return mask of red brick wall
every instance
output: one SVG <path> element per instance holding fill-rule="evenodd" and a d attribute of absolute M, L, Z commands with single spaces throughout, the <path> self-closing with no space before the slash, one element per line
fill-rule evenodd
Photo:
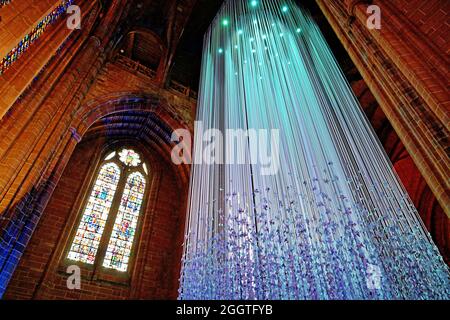
<path fill-rule="evenodd" d="M 439 48 L 444 52 L 449 52 L 450 27 L 448 13 L 450 10 L 450 2 L 447 0 L 429 0 L 425 1 L 421 0 L 396 0 L 392 2 L 402 14 L 411 22 L 430 40 Z"/>
<path fill-rule="evenodd" d="M 78 145 L 60 180 L 12 279 L 5 294 L 4 299 L 167 299 L 176 299 L 181 256 L 181 246 L 184 232 L 185 200 L 184 196 L 186 192 L 181 191 L 170 165 L 165 164 L 156 157 L 151 160 L 153 168 L 157 174 L 151 181 L 146 212 L 140 217 L 143 219 L 142 232 L 136 240 L 140 243 L 136 251 L 136 260 L 131 271 L 131 280 L 129 284 L 121 284 L 88 279 L 92 274 L 82 268 L 81 290 L 68 290 L 66 284 L 67 277 L 61 264 L 65 247 L 70 240 L 68 230 L 74 226 L 79 211 L 77 198 L 87 184 L 86 180 L 91 173 L 92 167 L 96 161 L 102 141 L 98 138 L 95 142 L 89 141 Z"/>

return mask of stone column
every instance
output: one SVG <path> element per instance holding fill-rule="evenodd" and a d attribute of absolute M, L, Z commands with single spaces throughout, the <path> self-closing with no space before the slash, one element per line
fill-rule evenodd
<path fill-rule="evenodd" d="M 400 138 L 447 215 L 450 217 L 450 178 L 448 149 L 450 104 L 450 95 L 446 89 L 448 61 L 441 49 L 432 44 L 429 38 L 407 17 L 397 9 L 405 3 L 401 0 L 389 1 L 359 1 L 355 0 L 335 1 L 317 0 L 318 4 L 376 98 Z M 370 30 L 367 26 L 367 8 L 370 3 L 381 8 L 381 30 Z M 445 1 L 441 1 L 443 9 Z"/>

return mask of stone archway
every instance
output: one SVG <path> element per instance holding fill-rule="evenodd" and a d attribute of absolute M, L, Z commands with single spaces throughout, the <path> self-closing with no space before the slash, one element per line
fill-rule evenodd
<path fill-rule="evenodd" d="M 46 287 L 45 279 L 53 278 L 52 271 L 58 272 L 58 265 L 54 264 L 56 245 L 40 264 L 50 268 L 44 273 L 44 268 L 39 276 L 35 271 L 34 292 L 22 287 L 21 268 L 30 269 L 33 264 L 33 256 L 37 249 L 33 244 L 34 239 L 39 242 L 39 233 L 31 237 L 37 227 L 41 231 L 40 223 L 52 229 L 50 218 L 46 219 L 47 207 L 55 202 L 54 195 L 60 194 L 57 190 L 60 183 L 64 183 L 66 170 L 70 170 L 70 159 L 77 154 L 79 144 L 83 144 L 83 139 L 94 140 L 111 143 L 105 139 L 105 134 L 102 129 L 107 131 L 111 123 L 108 117 L 118 117 L 128 114 L 135 115 L 145 119 L 141 122 L 146 133 L 136 140 L 132 132 L 128 134 L 114 135 L 113 140 L 134 140 L 142 145 L 147 154 L 158 154 L 158 171 L 169 170 L 168 176 L 172 176 L 164 186 L 168 185 L 175 186 L 182 196 L 166 191 L 166 194 L 173 198 L 179 197 L 178 201 L 172 201 L 173 204 L 178 203 L 176 213 L 173 217 L 183 228 L 187 196 L 183 194 L 187 190 L 189 173 L 189 169 L 186 165 L 174 168 L 170 161 L 171 144 L 170 139 L 172 130 L 188 127 L 168 113 L 169 108 L 165 108 L 163 102 L 151 95 L 140 93 L 129 94 L 115 93 L 82 105 L 77 111 L 61 140 L 65 141 L 58 146 L 62 149 L 52 155 L 53 170 L 44 175 L 49 178 L 43 180 L 29 192 L 26 197 L 10 209 L 10 219 L 5 227 L 7 231 L 16 231 L 15 235 L 3 249 L 10 252 L 17 252 L 17 255 L 6 254 L 4 263 L 12 268 L 8 270 L 2 270 L 2 276 L 14 279 L 6 296 L 20 298 L 24 292 L 33 292 L 31 298 L 46 297 L 45 290 L 41 293 L 37 288 Z M 180 262 L 169 257 L 175 266 L 166 277 L 168 283 L 164 284 L 165 292 L 161 291 L 155 286 L 148 296 L 148 291 L 151 286 L 147 286 L 147 296 L 135 288 L 127 294 L 142 297 L 176 298 L 177 285 L 176 266 Z M 181 244 L 169 251 L 177 251 L 181 261 L 181 254 L 182 232 L 175 232 L 176 236 L 173 241 Z M 17 264 L 19 268 L 14 277 L 12 275 Z M 19 260 L 25 252 L 25 259 Z M 49 248 L 42 248 L 43 253 Z M 37 259 L 44 257 L 40 254 Z M 61 230 L 54 233 L 60 234 Z M 50 231 L 43 234 L 51 234 Z"/>

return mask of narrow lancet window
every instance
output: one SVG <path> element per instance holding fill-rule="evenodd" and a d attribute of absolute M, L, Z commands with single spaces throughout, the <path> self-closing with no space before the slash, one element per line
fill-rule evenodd
<path fill-rule="evenodd" d="M 145 178 L 140 172 L 133 172 L 128 178 L 124 190 L 116 219 L 108 246 L 103 266 L 107 268 L 112 268 L 121 271 L 127 271 L 129 261 L 133 244 L 133 240 L 135 236 L 138 220 L 144 196 L 145 186 Z"/>
<path fill-rule="evenodd" d="M 142 209 L 145 196 L 146 184 L 146 178 L 148 171 L 146 164 L 141 160 L 140 154 L 131 149 L 124 148 L 116 151 L 110 151 L 104 158 L 86 204 L 83 208 L 81 219 L 66 257 L 70 260 L 95 266 L 102 264 L 102 268 L 115 270 L 121 272 L 127 272 L 129 268 L 133 247 L 137 232 L 139 219 Z"/>
<path fill-rule="evenodd" d="M 82 217 L 74 239 L 68 255 L 69 260 L 79 261 L 83 263 L 93 264 L 98 250 L 101 239 L 110 211 L 116 191 L 120 176 L 120 169 L 116 163 L 106 163 L 100 170 Z"/>

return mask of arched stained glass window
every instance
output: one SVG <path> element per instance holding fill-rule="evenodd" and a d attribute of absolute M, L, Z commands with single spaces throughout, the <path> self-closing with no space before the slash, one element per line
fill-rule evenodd
<path fill-rule="evenodd" d="M 103 265 L 104 267 L 111 268 L 121 271 L 126 271 L 127 269 L 137 226 L 139 214 L 143 200 L 145 188 L 145 178 L 140 172 L 135 172 L 130 174 L 127 180 L 121 200 L 119 210 L 114 225 L 106 253 Z"/>
<path fill-rule="evenodd" d="M 120 272 L 126 272 L 129 266 L 140 215 L 145 197 L 147 168 L 146 164 L 141 159 L 140 154 L 131 149 L 124 148 L 116 151 L 110 151 L 104 158 L 89 198 L 84 207 L 82 216 L 69 250 L 67 259 L 96 266 L 102 261 L 102 268 L 113 269 Z M 96 259 L 99 254 L 102 259 Z"/>
<path fill-rule="evenodd" d="M 84 263 L 93 264 L 100 244 L 101 239 L 116 191 L 120 176 L 120 168 L 114 163 L 106 163 L 100 170 L 82 217 L 67 258 L 75 261 L 79 261 Z"/>

